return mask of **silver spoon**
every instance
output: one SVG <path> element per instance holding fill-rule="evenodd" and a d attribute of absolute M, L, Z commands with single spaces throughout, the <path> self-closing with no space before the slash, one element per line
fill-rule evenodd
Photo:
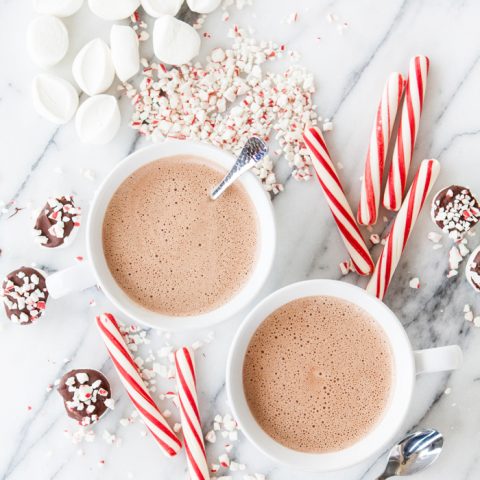
<path fill-rule="evenodd" d="M 224 192 L 228 188 L 245 172 L 251 168 L 263 159 L 268 151 L 268 148 L 264 141 L 257 137 L 250 137 L 247 141 L 235 163 L 232 168 L 218 185 L 211 192 L 210 197 L 214 200 L 218 199 Z"/>
<path fill-rule="evenodd" d="M 388 463 L 383 474 L 376 479 L 379 480 L 385 480 L 391 477 L 411 475 L 421 471 L 428 467 L 437 459 L 441 452 L 443 445 L 443 435 L 434 429 L 426 429 L 413 433 L 405 438 L 390 450 Z"/>

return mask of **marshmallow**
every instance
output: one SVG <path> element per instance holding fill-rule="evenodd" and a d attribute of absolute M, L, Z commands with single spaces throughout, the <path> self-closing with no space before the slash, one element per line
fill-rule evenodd
<path fill-rule="evenodd" d="M 58 17 L 67 17 L 72 15 L 78 11 L 82 6 L 84 0 L 34 0 L 34 9 L 37 13 L 41 14 L 54 15 Z"/>
<path fill-rule="evenodd" d="M 182 5 L 184 0 L 141 0 L 141 4 L 146 13 L 151 16 L 157 18 L 163 15 L 170 15 L 175 16 L 178 12 Z"/>
<path fill-rule="evenodd" d="M 73 75 L 76 82 L 84 92 L 91 96 L 101 93 L 108 89 L 111 85 L 114 79 L 115 71 L 110 50 L 107 44 L 102 39 L 98 38 L 86 44 L 75 57 L 72 68 Z"/>
<path fill-rule="evenodd" d="M 202 14 L 207 14 L 212 12 L 220 6 L 221 0 L 187 0 L 187 3 L 190 9 L 194 12 Z"/>
<path fill-rule="evenodd" d="M 122 82 L 126 81 L 137 73 L 140 67 L 139 48 L 139 41 L 136 33 L 131 27 L 120 25 L 113 25 L 111 29 L 110 40 L 112 58 L 114 67 L 118 77 Z"/>
<path fill-rule="evenodd" d="M 89 7 L 92 12 L 99 17 L 106 20 L 120 20 L 131 16 L 140 5 L 140 0 L 88 0 Z"/>
<path fill-rule="evenodd" d="M 61 20 L 51 15 L 43 15 L 32 20 L 29 25 L 27 31 L 27 49 L 33 61 L 38 65 L 42 67 L 47 67 L 52 66 L 61 61 L 67 52 L 69 44 L 68 32 L 65 26 Z"/>
<path fill-rule="evenodd" d="M 73 117 L 78 107 L 78 93 L 71 83 L 58 76 L 50 74 L 38 74 L 33 81 L 32 88 L 33 106 L 39 115 L 55 124 L 65 124 Z"/>
<path fill-rule="evenodd" d="M 82 142 L 90 144 L 99 145 L 105 144 L 111 141 L 116 134 L 120 126 L 121 118 L 117 100 L 111 95 L 102 94 L 90 97 L 79 107 L 75 120 L 77 132 Z"/>
<path fill-rule="evenodd" d="M 154 52 L 157 58 L 163 62 L 172 65 L 181 65 L 187 63 L 199 53 L 201 40 L 199 35 L 193 27 L 186 23 L 177 19 L 170 15 L 163 15 L 155 21 L 153 33 L 153 42 Z"/>

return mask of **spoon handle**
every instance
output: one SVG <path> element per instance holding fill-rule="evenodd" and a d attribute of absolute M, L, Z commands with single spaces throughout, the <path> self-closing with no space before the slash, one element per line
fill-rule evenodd
<path fill-rule="evenodd" d="M 210 196 L 212 200 L 216 200 L 230 185 L 234 183 L 237 178 L 243 173 L 245 165 L 241 165 L 235 164 L 234 166 L 217 186 L 211 192 Z"/>

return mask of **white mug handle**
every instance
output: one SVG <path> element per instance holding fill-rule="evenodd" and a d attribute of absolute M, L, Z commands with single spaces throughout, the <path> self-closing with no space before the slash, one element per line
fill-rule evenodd
<path fill-rule="evenodd" d="M 89 262 L 84 260 L 79 264 L 57 272 L 51 275 L 46 278 L 46 284 L 49 294 L 54 298 L 60 298 L 71 293 L 78 292 L 97 284 L 93 270 Z"/>
<path fill-rule="evenodd" d="M 442 347 L 419 350 L 414 352 L 416 369 L 417 374 L 429 373 L 447 371 L 458 369 L 462 365 L 463 356 L 462 351 L 458 345 L 451 345 Z"/>

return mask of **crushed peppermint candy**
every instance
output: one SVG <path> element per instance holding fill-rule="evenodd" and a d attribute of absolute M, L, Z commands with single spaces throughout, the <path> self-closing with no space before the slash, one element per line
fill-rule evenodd
<path fill-rule="evenodd" d="M 464 319 L 467 321 L 472 323 L 475 327 L 480 328 L 480 314 L 479 316 L 475 316 L 469 304 L 466 304 L 463 309 L 464 315 Z"/>
<path fill-rule="evenodd" d="M 253 0 L 223 0 L 222 4 L 222 8 L 223 10 L 227 10 L 231 7 L 236 7 L 236 9 L 241 10 L 247 6 L 249 6 L 253 5 Z"/>
<path fill-rule="evenodd" d="M 291 12 L 293 13 L 289 14 L 285 20 L 285 23 L 290 24 L 297 22 L 299 18 L 299 16 L 298 12 Z"/>
<path fill-rule="evenodd" d="M 473 321 L 474 315 L 469 304 L 466 304 L 463 309 L 464 317 L 465 320 L 471 322 Z"/>
<path fill-rule="evenodd" d="M 142 19 L 137 9 L 130 17 L 130 25 L 137 35 L 138 40 L 141 42 L 148 40 L 151 37 L 147 30 L 149 25 Z"/>
<path fill-rule="evenodd" d="M 467 246 L 467 239 L 462 239 L 460 242 L 453 246 L 451 248 L 449 252 L 449 271 L 446 278 L 450 278 L 456 276 L 458 273 L 458 269 L 460 265 L 464 259 L 470 252 Z"/>
<path fill-rule="evenodd" d="M 476 292 L 480 292 L 480 245 L 472 253 L 467 261 L 467 265 L 465 271 L 465 275 L 469 283 Z"/>
<path fill-rule="evenodd" d="M 381 239 L 379 235 L 377 234 L 371 234 L 369 240 L 370 238 L 370 242 L 374 245 L 378 245 L 380 243 Z"/>
<path fill-rule="evenodd" d="M 340 270 L 343 276 L 355 271 L 355 269 L 351 260 L 350 259 L 342 262 L 339 265 Z"/>
<path fill-rule="evenodd" d="M 65 436 L 70 439 L 73 444 L 79 444 L 83 442 L 92 443 L 96 440 L 96 435 L 93 429 L 88 429 L 83 427 L 73 432 L 66 428 L 64 431 Z M 78 455 L 84 455 L 84 450 L 78 450 Z"/>
<path fill-rule="evenodd" d="M 455 185 L 444 189 L 437 193 L 432 203 L 431 215 L 434 222 L 441 230 L 454 240 L 460 240 L 471 228 L 477 224 L 480 218 L 480 206 L 477 200 L 468 188 Z"/>
<path fill-rule="evenodd" d="M 419 289 L 420 287 L 420 283 L 419 278 L 415 277 L 416 278 L 412 278 L 409 283 L 410 288 L 415 289 Z"/>
<path fill-rule="evenodd" d="M 12 322 L 23 325 L 31 324 L 38 320 L 43 314 L 45 310 L 47 300 L 49 295 L 47 290 L 45 277 L 40 271 L 30 267 L 22 267 L 8 274 L 4 281 L 0 290 L 0 297 L 3 302 L 5 310 L 7 316 Z"/>
<path fill-rule="evenodd" d="M 207 432 L 205 439 L 209 444 L 215 444 L 220 439 L 228 439 L 229 443 L 223 443 L 224 452 L 217 456 L 216 461 L 209 466 L 211 473 L 221 475 L 211 478 L 216 480 L 234 477 L 229 473 L 242 472 L 247 471 L 247 465 L 238 461 L 233 454 L 234 444 L 238 439 L 239 426 L 235 419 L 228 413 L 223 416 L 219 414 L 215 415 L 213 422 L 213 429 Z M 265 474 L 257 473 L 243 475 L 242 479 L 266 480 Z"/>
<path fill-rule="evenodd" d="M 427 237 L 432 243 L 437 244 L 441 241 L 442 237 L 442 235 L 436 232 L 429 232 L 427 236 Z"/>
<path fill-rule="evenodd" d="M 117 446 L 121 444 L 121 439 L 119 438 L 114 434 L 113 434 L 106 430 L 105 429 L 102 435 L 102 439 L 108 444 L 113 445 L 113 444 L 117 445 Z"/>
<path fill-rule="evenodd" d="M 277 179 L 273 169 L 273 158 L 284 156 L 292 170 L 292 176 L 298 180 L 308 180 L 312 177 L 311 162 L 302 138 L 302 133 L 307 125 L 315 125 L 319 121 L 312 97 L 315 90 L 312 73 L 297 65 L 292 65 L 282 73 L 265 72 L 262 68 L 266 62 L 282 58 L 286 52 L 285 46 L 269 42 L 258 42 L 248 36 L 245 31 L 235 26 L 228 35 L 233 39 L 232 49 L 215 48 L 207 59 L 205 66 L 197 63 L 168 70 L 164 65 L 143 60 L 143 79 L 138 90 L 128 83 L 123 86 L 134 107 L 131 126 L 141 134 L 150 137 L 155 141 L 161 141 L 167 138 L 190 139 L 212 143 L 237 155 L 249 137 L 258 136 L 270 143 L 275 140 L 279 147 L 272 149 L 272 156 L 267 156 L 253 171 L 261 180 L 267 190 L 275 194 L 283 190 L 283 186 Z"/>

